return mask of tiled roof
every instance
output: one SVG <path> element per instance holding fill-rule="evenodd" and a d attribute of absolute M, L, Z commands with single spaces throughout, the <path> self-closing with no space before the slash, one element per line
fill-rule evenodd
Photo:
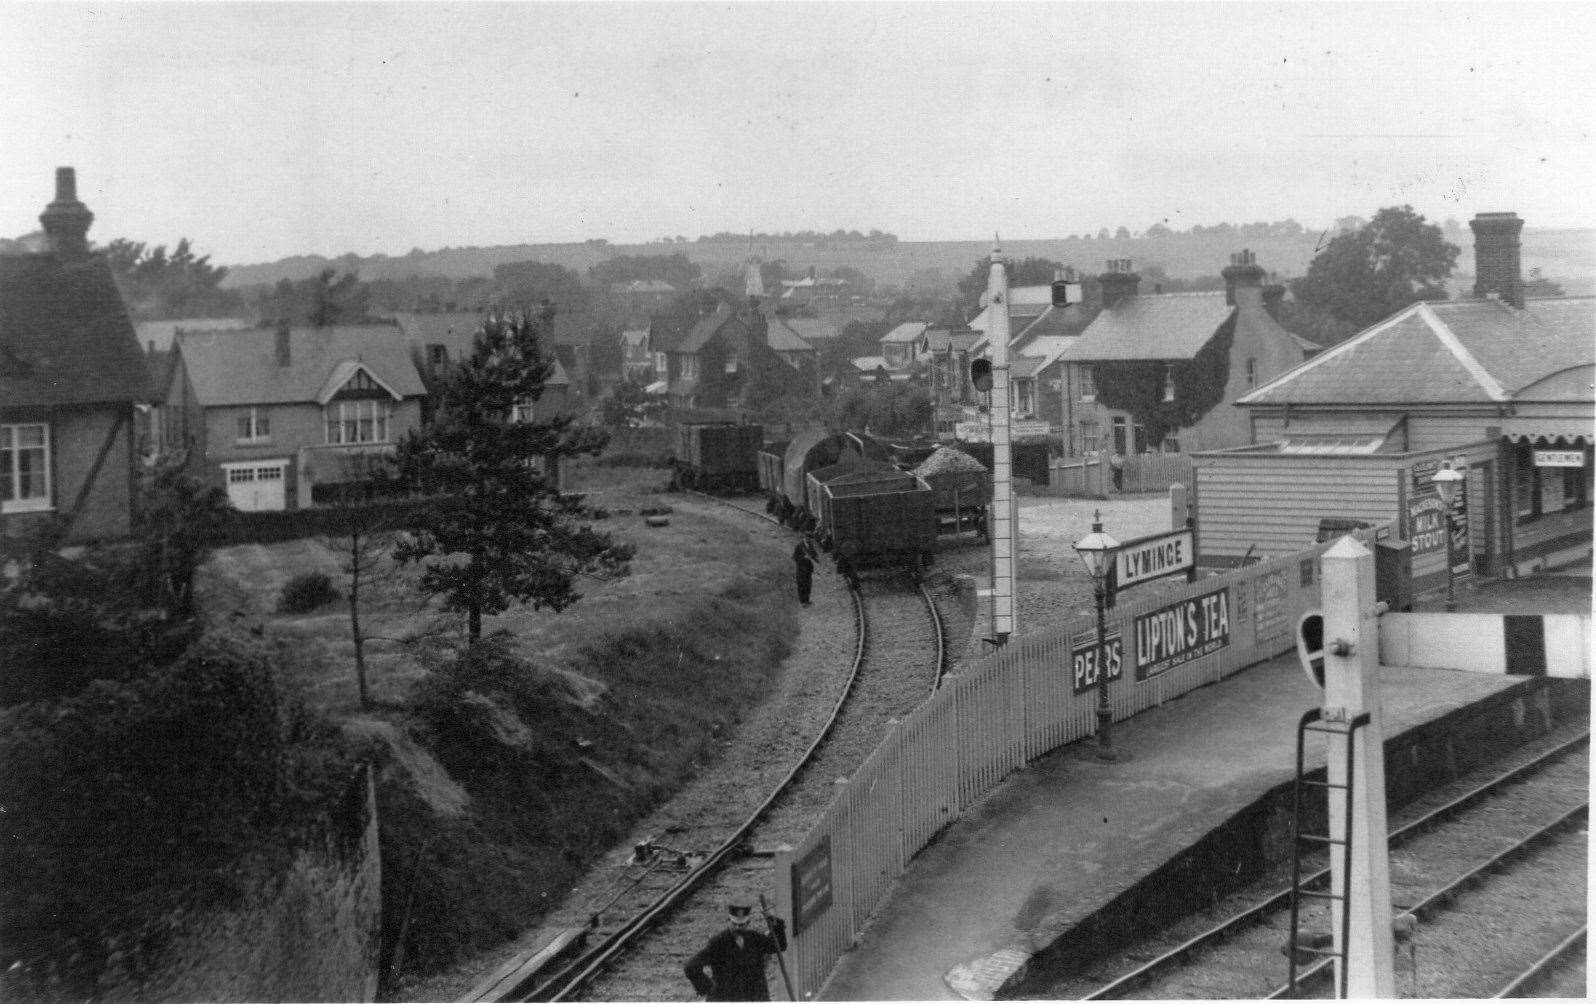
<path fill-rule="evenodd" d="M 919 339 L 930 325 L 924 322 L 907 322 L 897 326 L 881 338 L 879 343 L 910 343 Z"/>
<path fill-rule="evenodd" d="M 716 335 L 723 326 L 733 319 L 733 313 L 730 307 L 724 303 L 719 303 L 713 313 L 700 319 L 688 330 L 674 350 L 686 353 L 698 353 Z"/>
<path fill-rule="evenodd" d="M 950 349 L 961 350 L 969 349 L 981 336 L 972 330 L 941 328 L 931 328 L 926 331 L 928 350 L 934 352 L 944 352 Z"/>
<path fill-rule="evenodd" d="M 479 312 L 445 312 L 441 313 L 398 313 L 393 316 L 404 337 L 413 347 L 420 348 L 429 344 L 440 344 L 447 347 L 450 358 L 457 361 L 469 356 L 474 348 L 474 341 L 487 315 Z"/>
<path fill-rule="evenodd" d="M 1226 303 L 1224 291 L 1130 296 L 1113 307 L 1102 310 L 1065 355 L 1071 361 L 1170 360 L 1192 359 L 1236 308 Z"/>
<path fill-rule="evenodd" d="M 268 328 L 239 332 L 179 334 L 177 348 L 201 406 L 314 402 L 341 363 L 358 362 L 377 380 L 404 398 L 425 393 L 400 331 L 391 326 L 352 326 L 320 329 L 298 328 L 290 330 L 290 366 L 277 366 L 275 350 L 276 332 Z"/>
<path fill-rule="evenodd" d="M 773 317 L 768 319 L 767 330 L 767 338 L 770 348 L 778 352 L 815 351 L 814 347 L 789 326 L 787 318 Z"/>
<path fill-rule="evenodd" d="M 1012 378 L 1028 378 L 1034 376 L 1046 361 L 1044 357 L 1021 355 L 1010 360 L 1010 374 Z"/>
<path fill-rule="evenodd" d="M 0 258 L 0 406 L 36 406 L 143 401 L 149 398 L 149 380 L 143 352 L 104 255 L 62 259 L 51 253 Z"/>
<path fill-rule="evenodd" d="M 1596 365 L 1596 297 L 1530 301 L 1522 311 L 1492 300 L 1414 304 L 1348 340 L 1334 346 L 1240 399 L 1239 404 L 1475 403 L 1509 401 L 1517 391 L 1570 367 Z"/>
<path fill-rule="evenodd" d="M 820 319 L 812 318 L 784 317 L 780 320 L 792 331 L 811 344 L 840 337 L 840 332 L 834 324 Z"/>

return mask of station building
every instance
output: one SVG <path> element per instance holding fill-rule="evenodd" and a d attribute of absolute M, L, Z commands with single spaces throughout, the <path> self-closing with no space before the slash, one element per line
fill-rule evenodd
<path fill-rule="evenodd" d="M 1476 236 L 1476 286 L 1470 299 L 1415 303 L 1238 399 L 1250 425 L 1252 444 L 1194 455 L 1199 564 L 1219 568 L 1297 551 L 1338 530 L 1393 521 L 1411 547 L 1414 587 L 1421 591 L 1444 584 L 1449 531 L 1456 574 L 1508 578 L 1590 556 L 1592 548 L 1592 446 L 1596 431 L 1596 297 L 1525 299 L 1519 259 L 1521 220 L 1513 213 L 1485 213 L 1470 222 Z M 1431 479 L 1447 463 L 1465 475 L 1464 487 L 1448 507 L 1441 504 Z"/>

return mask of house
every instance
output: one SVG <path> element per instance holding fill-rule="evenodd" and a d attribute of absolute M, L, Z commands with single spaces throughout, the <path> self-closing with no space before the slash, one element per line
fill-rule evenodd
<path fill-rule="evenodd" d="M 649 343 L 656 355 L 656 374 L 666 381 L 667 398 L 672 407 L 685 409 L 733 407 L 742 403 L 754 369 L 772 362 L 767 331 L 769 324 L 754 296 L 740 301 L 732 294 L 717 289 L 701 291 L 684 301 L 674 311 L 655 315 L 650 324 Z M 786 367 L 790 364 L 777 360 L 774 364 Z"/>
<path fill-rule="evenodd" d="M 474 350 L 477 336 L 487 315 L 477 312 L 443 312 L 439 313 L 398 313 L 394 318 L 414 366 L 427 390 L 427 397 L 423 403 L 422 421 L 429 421 L 438 403 L 443 381 L 451 368 L 469 357 Z M 539 421 L 569 411 L 571 406 L 571 379 L 556 357 L 543 394 L 536 405 L 532 416 Z"/>
<path fill-rule="evenodd" d="M 926 334 L 929 324 L 922 322 L 906 322 L 895 327 L 880 339 L 881 356 L 886 359 L 888 369 L 908 370 L 927 355 L 928 349 Z"/>
<path fill-rule="evenodd" d="M 645 328 L 624 330 L 620 336 L 623 379 L 645 385 L 653 382 L 655 371 L 654 358 L 649 346 L 649 331 Z"/>
<path fill-rule="evenodd" d="M 131 533 L 137 495 L 136 404 L 149 400 L 148 375 L 134 329 L 105 255 L 89 251 L 86 235 L 94 216 L 77 197 L 73 167 L 58 168 L 54 198 L 41 215 L 48 250 L 0 258 L 0 537 L 26 536 L 54 517 L 66 521 L 66 543 L 124 538 Z"/>
<path fill-rule="evenodd" d="M 1592 446 L 1596 433 L 1596 297 L 1526 299 L 1520 271 L 1519 233 L 1524 223 L 1513 213 L 1479 213 L 1474 220 L 1477 285 L 1470 299 L 1416 303 L 1245 394 L 1238 403 L 1249 427 L 1251 445 L 1195 456 L 1201 559 L 1211 565 L 1235 564 L 1248 549 L 1265 557 L 1301 549 L 1325 527 L 1392 522 L 1412 547 L 1413 580 L 1421 588 L 1445 584 L 1448 534 L 1456 575 L 1509 576 L 1590 556 L 1592 544 Z M 1464 489 L 1445 507 L 1436 494 L 1432 477 L 1445 464 L 1464 474 Z"/>
<path fill-rule="evenodd" d="M 1056 379 L 1061 381 L 1060 419 L 1065 431 L 1065 455 L 1078 457 L 1105 448 L 1122 455 L 1150 452 L 1189 452 L 1250 443 L 1251 430 L 1246 414 L 1233 406 L 1238 399 L 1301 363 L 1320 347 L 1283 329 L 1272 314 L 1283 288 L 1264 288 L 1265 273 L 1248 250 L 1231 256 L 1231 264 L 1223 270 L 1225 291 L 1142 295 L 1129 259 L 1112 260 L 1100 279 L 1103 309 L 1056 361 L 1064 363 Z M 1156 406 L 1159 397 L 1178 408 L 1180 400 L 1212 401 L 1195 419 L 1171 426 L 1156 442 L 1136 416 L 1104 397 L 1104 383 L 1122 390 L 1134 381 L 1146 385 L 1131 388 Z"/>
<path fill-rule="evenodd" d="M 970 419 L 969 408 L 977 402 L 978 396 L 971 383 L 970 368 L 973 345 L 982 338 L 981 333 L 969 328 L 929 327 L 926 332 L 926 350 L 930 368 L 929 376 L 937 434 L 943 438 L 952 438 L 956 423 Z"/>
<path fill-rule="evenodd" d="M 360 477 L 359 457 L 391 452 L 402 435 L 419 426 L 426 390 L 404 340 L 392 325 L 179 333 L 163 397 L 163 431 L 170 447 L 187 449 L 192 471 L 226 491 L 235 508 L 247 511 L 307 508 L 317 501 L 315 488 Z"/>
<path fill-rule="evenodd" d="M 765 316 L 765 342 L 774 353 L 795 370 L 818 373 L 816 347 L 803 337 L 796 322 L 802 320 L 776 314 Z"/>

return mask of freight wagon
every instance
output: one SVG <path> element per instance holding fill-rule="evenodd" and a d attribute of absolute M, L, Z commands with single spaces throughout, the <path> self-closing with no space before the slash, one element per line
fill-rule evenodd
<path fill-rule="evenodd" d="M 759 485 L 758 453 L 763 447 L 764 427 L 754 424 L 714 423 L 678 426 L 674 462 L 677 480 L 684 488 L 708 491 L 754 491 Z"/>
<path fill-rule="evenodd" d="M 835 477 L 822 488 L 824 521 L 822 529 L 836 550 L 848 555 L 858 567 L 906 568 L 917 571 L 932 560 L 936 543 L 936 523 L 932 490 L 920 479 L 901 472 L 863 471 Z"/>

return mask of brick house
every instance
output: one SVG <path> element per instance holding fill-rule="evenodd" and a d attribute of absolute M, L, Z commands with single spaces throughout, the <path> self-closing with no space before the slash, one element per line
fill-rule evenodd
<path fill-rule="evenodd" d="M 1283 329 L 1272 313 L 1284 289 L 1264 286 L 1265 273 L 1250 252 L 1242 251 L 1223 272 L 1225 291 L 1143 295 L 1129 260 L 1110 261 L 1108 271 L 1099 278 L 1104 307 L 1074 342 L 1045 367 L 1044 381 L 1059 381 L 1059 419 L 1064 431 L 1065 456 L 1075 456 L 1106 449 L 1124 455 L 1152 452 L 1187 452 L 1241 445 L 1252 441 L 1247 414 L 1233 406 L 1238 399 L 1303 362 L 1320 347 Z M 1125 411 L 1109 407 L 1098 397 L 1098 369 L 1107 364 L 1130 362 L 1165 364 L 1166 395 L 1174 396 L 1174 365 L 1194 360 L 1215 339 L 1228 339 L 1227 377 L 1218 402 L 1191 425 L 1170 431 L 1163 442 L 1149 442 L 1145 430 Z"/>
<path fill-rule="evenodd" d="M 86 234 L 94 215 L 76 198 L 74 170 L 65 166 L 57 170 L 55 198 L 41 216 L 49 249 L 39 253 L 0 257 L 0 536 L 24 536 L 52 516 L 67 520 L 67 543 L 126 537 L 130 533 L 136 502 L 137 465 L 134 405 L 148 399 L 149 387 L 144 357 L 105 255 L 89 251 Z"/>
<path fill-rule="evenodd" d="M 235 508 L 247 511 L 307 508 L 315 502 L 314 486 L 344 482 L 360 474 L 353 459 L 365 454 L 391 452 L 402 435 L 420 425 L 426 389 L 398 331 L 391 325 L 181 333 L 177 338 L 163 396 L 163 432 L 169 448 L 187 449 L 191 468 L 211 483 L 226 490 Z"/>
<path fill-rule="evenodd" d="M 749 384 L 752 367 L 768 361 L 755 356 L 770 353 L 767 331 L 769 324 L 754 297 L 743 302 L 719 289 L 697 292 L 671 312 L 654 316 L 649 327 L 649 344 L 656 356 L 656 375 L 665 382 L 670 406 L 683 409 L 733 407 L 740 403 Z"/>

